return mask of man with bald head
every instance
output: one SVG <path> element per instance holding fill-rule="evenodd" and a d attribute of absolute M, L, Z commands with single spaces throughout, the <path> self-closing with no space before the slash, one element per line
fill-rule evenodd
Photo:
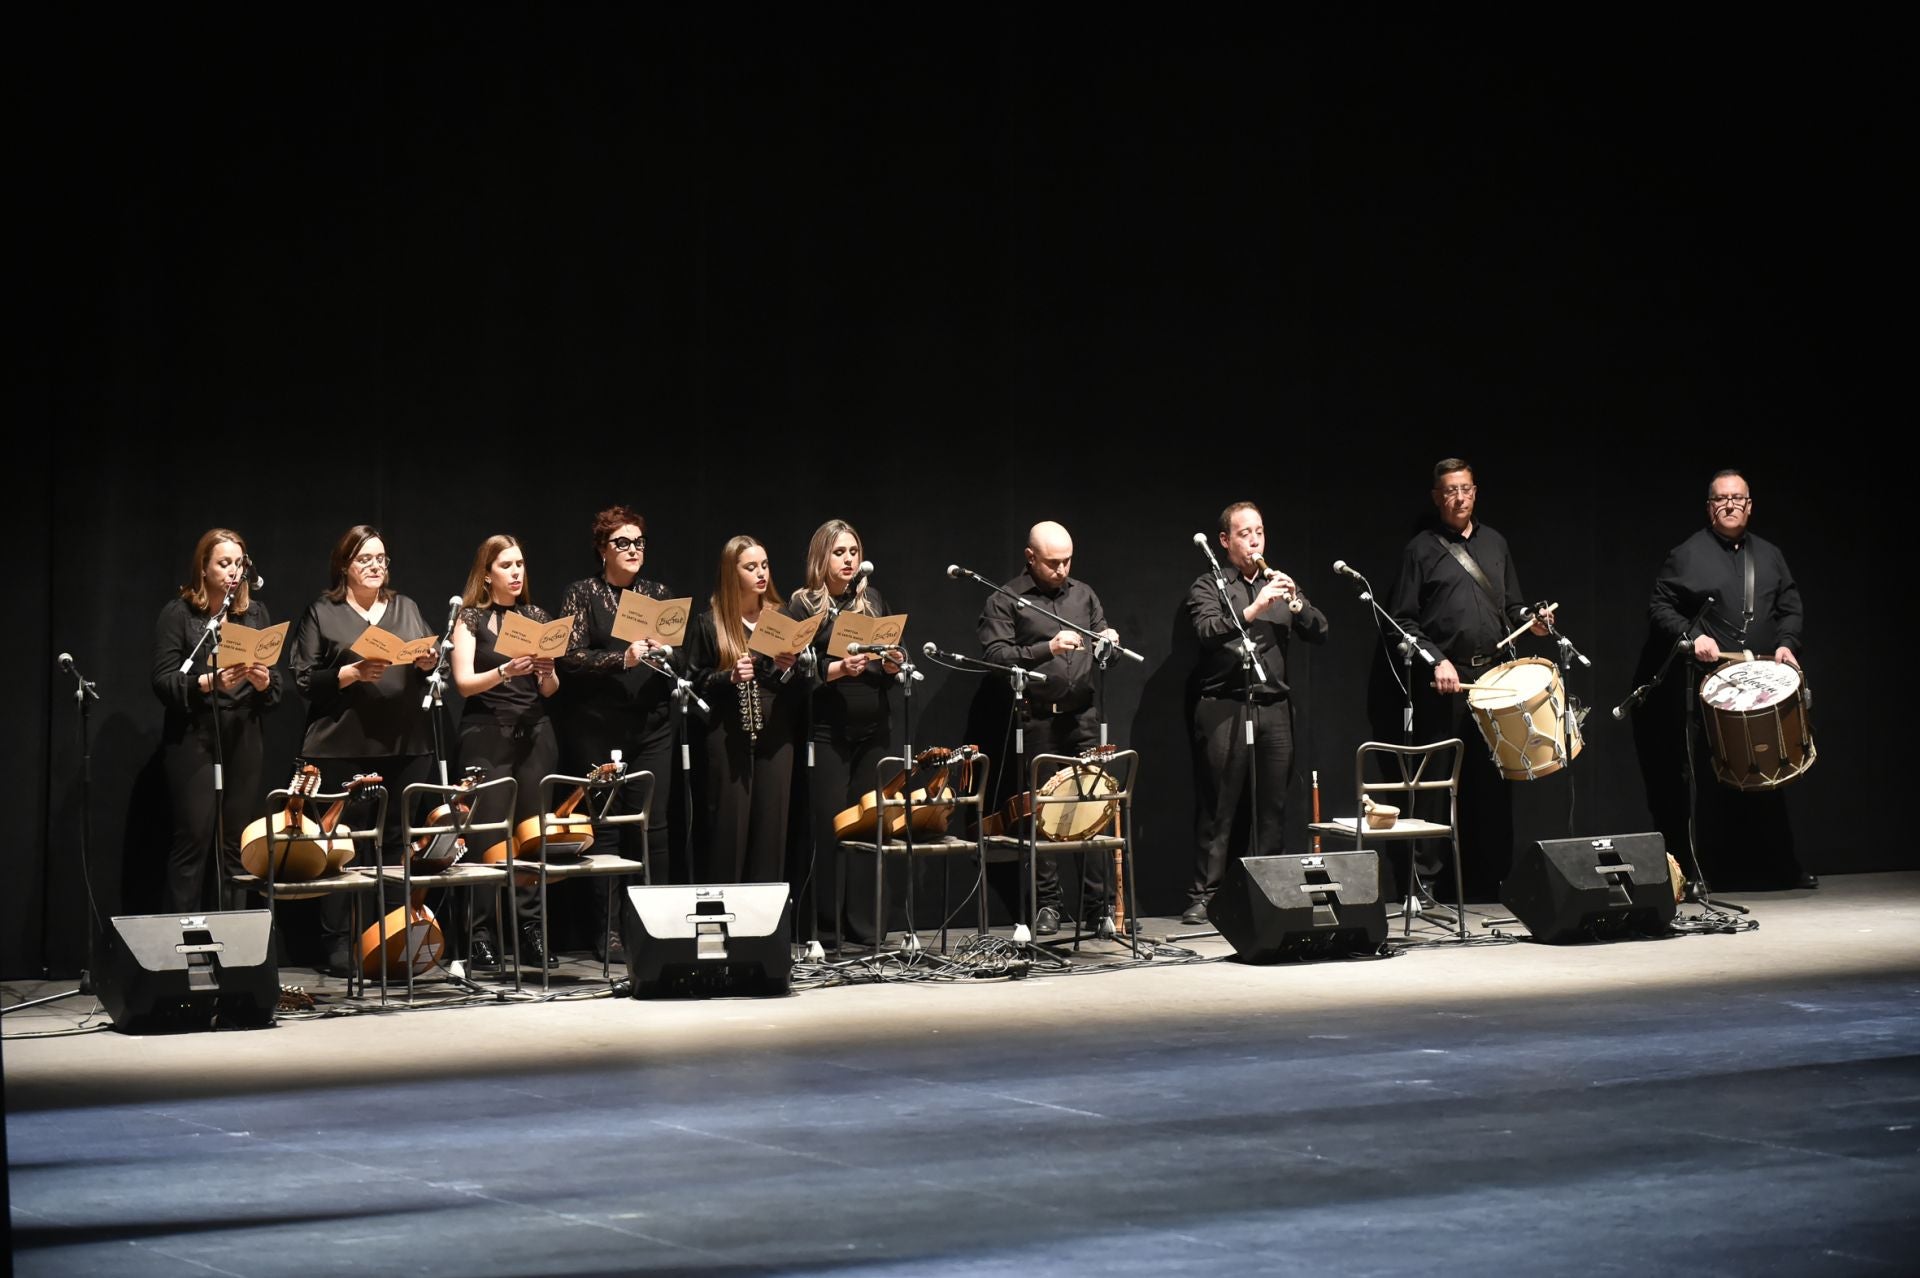
<path fill-rule="evenodd" d="M 1758 890 L 1816 887 L 1818 882 L 1798 861 L 1783 795 L 1778 791 L 1739 791 L 1716 782 L 1699 725 L 1698 683 L 1726 656 L 1746 652 L 1799 669 L 1804 617 L 1800 590 L 1781 550 L 1748 528 L 1755 506 L 1748 480 L 1738 469 L 1724 469 L 1712 476 L 1706 494 L 1706 525 L 1673 548 L 1657 577 L 1649 604 L 1650 638 L 1642 669 L 1680 645 L 1691 677 L 1667 681 L 1679 691 L 1647 704 L 1636 713 L 1635 734 L 1652 813 L 1676 855 L 1686 847 L 1688 806 L 1684 767 L 1689 726 L 1697 743 L 1694 771 L 1697 846 L 1704 873 L 1712 887 Z"/>
<path fill-rule="evenodd" d="M 1026 569 L 988 598 L 976 628 L 984 659 L 1041 673 L 1045 681 L 1027 689 L 1025 732 L 1026 759 L 1045 753 L 1076 755 L 1098 744 L 1099 713 L 1095 705 L 1095 662 L 1089 640 L 1035 608 L 1017 606 L 1016 600 L 1027 599 L 1116 643 L 1118 633 L 1109 627 L 1099 597 L 1086 583 L 1070 575 L 1075 546 L 1065 526 L 1045 520 L 1032 526 L 1025 551 Z M 1039 861 L 1035 933 L 1046 936 L 1058 932 L 1065 904 L 1054 858 Z M 1081 920 L 1092 927 L 1106 914 L 1105 879 L 1100 856 L 1086 856 Z M 1026 778 L 1009 778 L 1011 793 L 1026 788 Z"/>

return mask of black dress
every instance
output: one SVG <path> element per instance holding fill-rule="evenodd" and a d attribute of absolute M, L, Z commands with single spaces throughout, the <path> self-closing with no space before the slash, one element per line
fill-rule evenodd
<path fill-rule="evenodd" d="M 340 685 L 340 669 L 361 659 L 352 646 L 372 623 L 408 641 L 432 634 L 411 598 L 395 593 L 373 623 L 348 603 L 322 594 L 309 605 L 294 632 L 288 662 L 295 685 L 309 704 L 301 754 L 321 768 L 323 790 L 336 793 L 357 775 L 378 774 L 388 797 L 378 856 L 384 863 L 398 864 L 405 844 L 403 795 L 408 785 L 437 781 L 433 765 L 430 712 L 421 706 L 428 692 L 427 675 L 411 663 L 391 665 L 379 680 Z M 331 894 L 320 901 L 321 929 L 333 966 L 343 961 L 351 904 L 344 894 Z M 357 798 L 349 802 L 342 820 L 358 830 L 372 827 L 373 800 Z M 382 889 L 388 908 L 399 904 L 399 885 L 387 882 Z M 373 849 L 357 846 L 356 861 L 371 862 Z"/>
<path fill-rule="evenodd" d="M 877 935 L 872 854 L 851 852 L 836 857 L 834 817 L 875 787 L 877 766 L 893 750 L 889 693 L 894 679 L 876 659 L 861 676 L 826 682 L 833 621 L 821 625 L 812 645 L 818 674 L 811 700 L 809 793 L 813 834 L 812 893 L 819 934 L 832 935 L 837 907 L 845 907 L 845 939 L 870 944 Z M 888 908 L 886 918 L 888 931 L 904 925 L 905 875 L 897 873 L 887 877 Z M 788 601 L 787 614 L 801 620 L 820 610 L 799 592 Z M 869 583 L 865 594 L 876 615 L 886 615 L 887 608 L 878 590 Z M 832 610 L 844 610 L 853 604 L 853 591 L 830 600 Z"/>
<path fill-rule="evenodd" d="M 688 662 L 696 689 L 713 710 L 705 731 L 699 823 L 693 840 L 695 877 L 699 882 L 778 882 L 784 878 L 791 803 L 793 761 L 808 684 L 798 668 L 783 682 L 778 665 L 763 656 L 754 656 L 755 679 L 748 684 L 733 685 L 731 664 L 722 667 L 713 612 L 702 613 L 688 635 Z"/>
<path fill-rule="evenodd" d="M 611 636 L 620 593 L 601 576 L 571 583 L 563 595 L 559 615 L 574 617 L 567 653 L 555 662 L 563 682 L 553 708 L 557 717 L 563 766 L 573 775 L 584 775 L 610 759 L 613 748 L 621 750 L 629 775 L 645 769 L 655 777 L 654 798 L 645 834 L 655 866 L 669 849 L 674 737 L 670 680 L 643 664 L 627 670 L 623 660 L 629 643 Z M 628 588 L 658 600 L 671 597 L 665 585 L 638 577 Z M 630 826 L 622 834 L 622 854 L 637 861 L 642 857 L 641 834 Z M 623 788 L 613 811 L 622 813 L 631 790 Z M 602 890 L 608 880 L 593 880 Z"/>
<path fill-rule="evenodd" d="M 172 806 L 172 833 L 168 854 L 165 909 L 185 913 L 207 909 L 206 871 L 216 832 L 213 733 L 217 699 L 224 781 L 222 861 L 228 876 L 240 872 L 239 849 L 245 824 L 263 814 L 261 717 L 281 700 L 284 680 L 278 667 L 271 669 L 269 687 L 262 692 L 244 680 L 230 692 L 203 693 L 198 687 L 199 674 L 214 670 L 209 643 L 191 671 L 179 669 L 203 634 L 209 616 L 176 597 L 163 608 L 156 622 L 151 686 L 165 708 L 162 741 L 163 762 Z M 256 629 L 272 624 L 264 606 L 256 600 L 233 620 Z"/>
<path fill-rule="evenodd" d="M 485 769 L 484 781 L 512 775 L 518 784 L 513 816 L 516 822 L 541 813 L 540 779 L 558 770 L 560 755 L 557 736 L 535 677 L 511 678 L 465 698 L 457 738 L 457 757 L 462 770 L 475 766 Z M 473 666 L 476 675 L 489 672 L 509 661 L 495 649 L 500 616 L 509 608 L 498 606 L 461 609 L 460 622 L 475 639 Z M 523 886 L 516 890 L 517 912 L 522 920 L 538 917 L 538 888 Z M 506 814 L 494 806 L 491 794 L 472 811 L 475 822 L 499 821 Z M 539 607 L 525 603 L 510 610 L 542 625 L 551 619 Z"/>

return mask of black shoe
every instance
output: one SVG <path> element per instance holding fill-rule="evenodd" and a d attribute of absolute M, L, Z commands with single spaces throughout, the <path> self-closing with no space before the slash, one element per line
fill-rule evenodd
<path fill-rule="evenodd" d="M 348 947 L 343 942 L 336 947 L 330 949 L 325 964 L 320 970 L 329 976 L 344 978 L 352 974 L 352 963 Z"/>
<path fill-rule="evenodd" d="M 1203 901 L 1195 901 L 1189 905 L 1180 918 L 1181 924 L 1192 925 L 1204 925 L 1210 922 L 1207 910 L 1207 903 Z"/>
<path fill-rule="evenodd" d="M 481 972 L 497 972 L 500 968 L 500 960 L 489 936 L 477 935 L 470 941 L 468 966 L 470 971 Z"/>
<path fill-rule="evenodd" d="M 1060 930 L 1060 912 L 1056 907 L 1048 905 L 1040 907 L 1036 914 L 1033 931 L 1036 936 L 1048 936 L 1057 934 Z"/>
<path fill-rule="evenodd" d="M 1798 889 L 1810 890 L 1819 888 L 1819 881 L 1816 875 L 1802 872 L 1798 877 L 1793 886 Z"/>
<path fill-rule="evenodd" d="M 522 926 L 519 939 L 519 961 L 523 967 L 545 967 L 550 969 L 558 966 L 558 958 L 548 954 L 542 943 L 541 932 L 538 925 L 530 923 Z"/>

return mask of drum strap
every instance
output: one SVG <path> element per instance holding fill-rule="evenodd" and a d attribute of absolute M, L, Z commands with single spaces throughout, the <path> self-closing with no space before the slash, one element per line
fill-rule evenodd
<path fill-rule="evenodd" d="M 1496 593 L 1483 571 L 1468 551 L 1459 543 L 1448 540 L 1436 533 L 1436 538 L 1477 584 L 1494 608 L 1496 615 L 1505 617 L 1504 610 Z"/>
<path fill-rule="evenodd" d="M 1755 566 L 1751 542 L 1749 540 L 1741 549 L 1744 577 L 1744 603 L 1742 637 L 1742 642 L 1746 642 L 1746 636 L 1755 615 Z"/>

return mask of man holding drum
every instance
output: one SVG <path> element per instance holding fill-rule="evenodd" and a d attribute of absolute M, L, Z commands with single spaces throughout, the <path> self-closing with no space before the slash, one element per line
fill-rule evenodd
<path fill-rule="evenodd" d="M 1438 512 L 1438 526 L 1424 530 L 1407 543 L 1387 609 L 1436 663 L 1414 662 L 1414 743 L 1460 738 L 1467 748 L 1460 779 L 1460 837 L 1467 896 L 1486 900 L 1509 869 L 1513 843 L 1511 801 L 1505 781 L 1483 751 L 1481 731 L 1461 690 L 1506 660 L 1499 643 L 1531 617 L 1522 595 L 1511 550 L 1501 533 L 1476 520 L 1477 486 L 1470 462 L 1448 457 L 1434 465 L 1431 499 Z M 1532 632 L 1544 636 L 1555 617 L 1550 610 L 1533 619 Z M 1423 863 L 1422 874 L 1438 876 L 1439 865 Z"/>
<path fill-rule="evenodd" d="M 1663 649 L 1682 643 L 1691 649 L 1685 714 L 1698 714 L 1698 685 L 1724 658 L 1748 655 L 1790 668 L 1797 684 L 1803 616 L 1800 592 L 1781 550 L 1748 530 L 1754 504 L 1747 480 L 1738 470 L 1726 469 L 1713 476 L 1707 494 L 1707 524 L 1670 552 L 1654 586 L 1648 609 L 1656 644 Z M 1704 871 L 1715 885 L 1760 888 L 1816 887 L 1818 881 L 1799 866 L 1777 780 L 1757 790 L 1716 783 L 1711 759 L 1698 750 L 1695 764 L 1698 848 Z M 1670 760 L 1681 731 L 1669 713 L 1645 713 L 1637 724 L 1650 805 L 1676 854 L 1684 847 L 1685 781 L 1676 769 L 1648 766 L 1664 752 Z"/>

